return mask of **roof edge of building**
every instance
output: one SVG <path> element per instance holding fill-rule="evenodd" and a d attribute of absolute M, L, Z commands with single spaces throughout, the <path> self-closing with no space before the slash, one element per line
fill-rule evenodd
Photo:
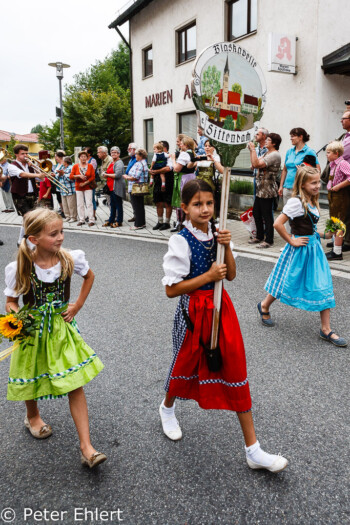
<path fill-rule="evenodd" d="M 107 28 L 114 29 L 118 26 L 122 25 L 129 20 L 149 4 L 153 0 L 134 0 L 132 4 L 129 6 L 130 2 L 123 8 L 119 12 L 119 16 L 110 24 Z"/>

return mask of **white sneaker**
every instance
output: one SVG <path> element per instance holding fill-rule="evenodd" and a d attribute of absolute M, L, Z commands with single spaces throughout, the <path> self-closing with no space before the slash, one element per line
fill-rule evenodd
<path fill-rule="evenodd" d="M 247 461 L 248 465 L 251 469 L 265 469 L 271 471 L 269 472 L 277 473 L 282 471 L 287 467 L 289 463 L 287 459 L 280 455 L 276 455 L 275 458 L 274 462 L 269 466 L 265 466 L 260 464 L 253 461 L 247 457 Z"/>
<path fill-rule="evenodd" d="M 170 416 L 164 413 L 163 407 L 165 409 L 163 402 L 162 402 L 159 408 L 159 411 L 164 434 L 170 439 L 174 441 L 182 439 L 182 432 L 174 413 Z"/>

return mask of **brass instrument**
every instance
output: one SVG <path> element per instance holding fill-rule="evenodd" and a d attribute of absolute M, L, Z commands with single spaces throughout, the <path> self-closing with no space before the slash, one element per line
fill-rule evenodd
<path fill-rule="evenodd" d="M 6 149 L 1 147 L 0 150 L 0 162 L 4 160 L 9 160 L 11 159 L 11 155 L 10 154 Z M 3 173 L 3 169 L 0 165 L 0 175 L 1 177 Z"/>
<path fill-rule="evenodd" d="M 9 152 L 4 148 L 0 147 L 0 162 L 4 160 L 11 160 L 12 158 Z"/>
<path fill-rule="evenodd" d="M 44 173 L 48 179 L 65 193 L 69 193 L 68 189 L 56 179 L 52 172 L 53 163 L 48 159 L 41 161 L 27 154 L 26 156 L 28 160 L 32 163 L 33 168 L 39 173 Z"/>

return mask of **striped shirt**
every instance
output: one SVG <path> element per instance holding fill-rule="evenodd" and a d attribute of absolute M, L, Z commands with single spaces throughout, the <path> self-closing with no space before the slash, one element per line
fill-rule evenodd
<path fill-rule="evenodd" d="M 335 186 L 347 180 L 350 182 L 350 163 L 345 160 L 342 155 L 338 158 L 330 163 L 330 176 L 329 181 L 327 185 L 327 189 L 330 190 Z"/>

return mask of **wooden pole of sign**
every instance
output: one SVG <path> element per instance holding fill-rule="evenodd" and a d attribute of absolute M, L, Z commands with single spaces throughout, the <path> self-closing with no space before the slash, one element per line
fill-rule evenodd
<path fill-rule="evenodd" d="M 220 314 L 223 281 L 222 280 L 215 282 L 214 291 L 214 297 L 213 301 L 214 303 L 213 318 L 211 338 L 211 349 L 216 348 L 218 341 Z M 230 168 L 226 167 L 224 169 L 222 183 L 219 228 L 219 230 L 226 229 L 226 223 L 227 219 L 230 181 Z M 225 250 L 224 245 L 218 244 L 217 251 L 217 256 L 216 263 L 220 264 L 224 263 L 224 254 Z"/>

